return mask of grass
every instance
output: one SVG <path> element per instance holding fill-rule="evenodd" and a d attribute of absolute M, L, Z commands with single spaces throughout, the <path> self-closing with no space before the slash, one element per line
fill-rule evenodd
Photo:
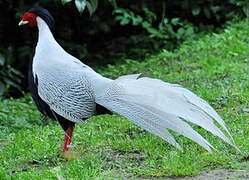
<path fill-rule="evenodd" d="M 107 69 L 98 71 L 109 77 L 116 77 L 123 74 L 138 73 L 148 76 L 162 79 L 168 82 L 181 84 L 205 99 L 215 108 L 225 121 L 233 136 L 236 143 L 243 153 L 239 153 L 233 148 L 202 129 L 195 127 L 203 136 L 215 146 L 217 150 L 209 153 L 199 146 L 186 138 L 175 134 L 177 140 L 185 150 L 182 152 L 169 145 L 159 138 L 142 130 L 131 122 L 118 115 L 104 115 L 91 118 L 86 124 L 81 124 L 76 127 L 72 150 L 76 154 L 69 159 L 63 159 L 59 151 L 63 140 L 63 133 L 60 127 L 54 122 L 47 123 L 42 119 L 28 96 L 18 100 L 1 100 L 0 107 L 0 179 L 126 179 L 174 176 L 191 176 L 207 170 L 218 168 L 231 168 L 249 171 L 249 114 L 242 110 L 249 107 L 249 24 L 244 21 L 232 24 L 219 34 L 209 34 L 197 41 L 189 41 L 183 44 L 180 48 L 173 52 L 163 51 L 144 62 L 138 62 L 130 60 L 121 65 L 111 66 Z"/>

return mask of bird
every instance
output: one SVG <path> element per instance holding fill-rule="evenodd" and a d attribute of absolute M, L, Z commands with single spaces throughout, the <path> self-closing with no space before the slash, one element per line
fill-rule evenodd
<path fill-rule="evenodd" d="M 170 131 L 174 131 L 192 140 L 210 152 L 216 148 L 211 144 L 190 125 L 195 124 L 221 139 L 225 142 L 238 149 L 225 123 L 215 110 L 204 100 L 189 90 L 177 84 L 168 83 L 156 78 L 144 77 L 139 74 L 134 74 L 124 75 L 114 79 L 107 78 L 96 72 L 93 69 L 65 51 L 59 43 L 55 40 L 54 35 L 55 22 L 54 19 L 48 10 L 40 7 L 35 7 L 25 12 L 21 18 L 19 25 L 27 25 L 34 28 L 38 34 L 38 37 L 34 55 L 30 62 L 28 77 L 29 89 L 35 104 L 40 112 L 44 115 L 52 119 L 57 120 L 65 133 L 64 142 L 62 146 L 62 152 L 68 152 L 70 147 L 74 128 L 76 123 L 83 123 L 89 118 L 96 115 L 116 113 L 125 117 L 136 124 L 143 129 L 159 137 L 168 143 L 182 151 L 182 148 Z"/>

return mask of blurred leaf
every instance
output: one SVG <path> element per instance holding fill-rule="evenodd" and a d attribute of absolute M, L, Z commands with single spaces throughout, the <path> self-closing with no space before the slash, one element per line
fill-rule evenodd
<path fill-rule="evenodd" d="M 5 62 L 5 58 L 1 53 L 0 55 L 0 65 L 3 66 Z"/>
<path fill-rule="evenodd" d="M 164 24 L 168 24 L 169 21 L 168 18 L 164 18 L 163 21 Z"/>
<path fill-rule="evenodd" d="M 87 1 L 85 0 L 75 0 L 75 4 L 80 14 L 82 14 L 87 4 Z"/>
<path fill-rule="evenodd" d="M 25 45 L 23 46 L 19 48 L 18 47 L 18 51 L 19 55 L 23 57 L 31 55 L 29 54 L 32 53 L 33 49 L 33 48 L 27 45 Z"/>
<path fill-rule="evenodd" d="M 152 26 L 151 25 L 151 24 L 146 21 L 142 23 L 142 27 L 146 29 Z"/>
<path fill-rule="evenodd" d="M 139 25 L 143 22 L 143 18 L 140 16 L 136 16 L 138 17 L 132 18 L 132 24 L 135 25 Z"/>
<path fill-rule="evenodd" d="M 91 3 L 90 3 L 87 1 L 86 3 L 90 16 L 95 12 L 98 6 L 98 0 L 91 0 Z"/>
<path fill-rule="evenodd" d="M 71 2 L 73 0 L 61 0 L 61 3 L 64 5 L 67 3 Z"/>
<path fill-rule="evenodd" d="M 204 9 L 204 13 L 209 20 L 211 18 L 211 14 L 209 9 L 206 7 Z"/>
<path fill-rule="evenodd" d="M 93 14 L 95 10 L 93 9 L 92 4 L 87 1 L 86 0 L 86 5 L 89 13 L 91 17 L 92 15 Z"/>
<path fill-rule="evenodd" d="M 15 75 L 19 76 L 20 77 L 24 77 L 24 75 L 19 71 L 9 66 L 8 68 L 10 68 L 10 72 L 14 74 Z"/>
<path fill-rule="evenodd" d="M 187 36 L 195 34 L 194 33 L 194 28 L 192 27 L 188 27 L 186 31 L 185 32 L 185 33 Z"/>
<path fill-rule="evenodd" d="M 145 14 L 147 20 L 151 23 L 155 20 L 157 19 L 157 14 L 156 16 L 155 12 L 153 12 L 147 8 L 142 8 L 142 9 Z"/>
<path fill-rule="evenodd" d="M 109 0 L 110 4 L 114 7 L 114 9 L 118 8 L 117 5 L 117 4 L 116 0 Z"/>
<path fill-rule="evenodd" d="M 5 90 L 5 86 L 1 81 L 0 84 L 0 96 L 2 96 L 4 94 Z"/>
<path fill-rule="evenodd" d="M 198 7 L 193 9 L 192 8 L 192 13 L 195 17 L 196 16 L 200 14 L 200 9 L 201 11 L 200 7 Z"/>
<path fill-rule="evenodd" d="M 181 27 L 181 29 L 180 27 L 177 31 L 177 35 L 180 37 L 184 35 L 185 31 L 185 29 Z"/>
<path fill-rule="evenodd" d="M 243 12 L 245 13 L 246 17 L 249 17 L 249 7 L 245 7 L 247 6 L 243 7 Z"/>
<path fill-rule="evenodd" d="M 171 23 L 174 25 L 178 25 L 179 24 L 179 20 L 181 19 L 177 18 L 172 18 Z"/>
<path fill-rule="evenodd" d="M 5 77 L 3 79 L 6 84 L 10 86 L 14 87 L 19 90 L 21 91 L 22 90 L 20 85 L 18 84 L 13 80 L 9 78 Z"/>
<path fill-rule="evenodd" d="M 221 7 L 219 6 L 212 6 L 209 8 L 213 11 L 212 12 L 216 14 L 219 10 L 220 12 Z"/>
<path fill-rule="evenodd" d="M 130 20 L 127 18 L 122 18 L 120 22 L 121 25 L 124 25 L 129 24 Z M 120 15 L 119 17 L 121 17 Z"/>

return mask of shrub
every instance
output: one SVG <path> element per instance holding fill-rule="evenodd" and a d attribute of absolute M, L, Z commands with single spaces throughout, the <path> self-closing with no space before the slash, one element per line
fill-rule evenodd
<path fill-rule="evenodd" d="M 134 1 L 128 0 L 124 1 L 110 0 L 106 1 L 92 0 L 58 0 L 54 1 L 46 0 L 39 0 L 35 2 L 30 0 L 20 1 L 15 2 L 4 0 L 0 2 L 0 64 L 1 73 L 0 84 L 0 95 L 14 96 L 18 96 L 22 95 L 21 91 L 26 90 L 26 76 L 28 60 L 32 58 L 34 43 L 32 40 L 34 35 L 33 32 L 23 28 L 18 28 L 17 23 L 23 13 L 28 9 L 34 6 L 40 6 L 49 9 L 56 20 L 56 38 L 63 46 L 68 51 L 88 64 L 90 63 L 100 65 L 112 64 L 120 60 L 128 58 L 143 60 L 149 54 L 155 51 L 159 51 L 162 47 L 170 49 L 174 48 L 183 41 L 188 38 L 204 29 L 203 26 L 216 27 L 221 27 L 223 23 L 235 16 L 243 16 L 245 17 L 249 15 L 249 2 L 240 0 L 180 0 L 172 1 L 158 0 Z"/>

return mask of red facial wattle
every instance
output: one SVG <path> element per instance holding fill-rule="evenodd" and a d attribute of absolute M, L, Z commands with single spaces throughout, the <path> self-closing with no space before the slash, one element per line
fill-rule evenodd
<path fill-rule="evenodd" d="M 29 22 L 28 25 L 32 27 L 36 26 L 37 24 L 36 17 L 38 16 L 36 14 L 27 12 L 27 13 L 24 14 L 22 18 L 22 21 L 28 21 Z"/>

